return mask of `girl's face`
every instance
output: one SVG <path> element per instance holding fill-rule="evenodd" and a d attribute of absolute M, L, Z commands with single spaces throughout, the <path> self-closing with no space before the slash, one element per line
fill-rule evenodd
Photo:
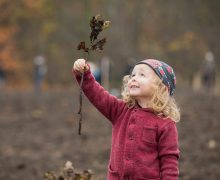
<path fill-rule="evenodd" d="M 149 100 L 152 96 L 157 76 L 155 72 L 147 65 L 143 64 L 139 64 L 135 66 L 131 74 L 130 78 L 128 82 L 128 88 L 130 96 L 138 100 L 141 98 L 142 101 L 144 99 Z"/>

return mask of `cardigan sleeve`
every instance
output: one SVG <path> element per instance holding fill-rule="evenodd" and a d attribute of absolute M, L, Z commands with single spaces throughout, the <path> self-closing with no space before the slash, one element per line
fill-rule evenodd
<path fill-rule="evenodd" d="M 84 93 L 92 104 L 108 119 L 114 124 L 117 118 L 121 113 L 123 110 L 125 106 L 125 102 L 123 100 L 119 99 L 112 95 L 101 86 L 95 79 L 90 70 L 89 70 L 84 73 L 84 77 L 82 87 L 82 89 Z M 80 85 L 81 75 L 79 72 L 73 71 L 72 72 L 76 79 L 78 83 Z"/>
<path fill-rule="evenodd" d="M 178 166 L 179 153 L 178 142 L 178 134 L 175 122 L 170 122 L 162 128 L 159 134 L 158 154 L 159 156 L 160 163 L 161 177 L 162 180 L 178 180 L 179 173 Z"/>

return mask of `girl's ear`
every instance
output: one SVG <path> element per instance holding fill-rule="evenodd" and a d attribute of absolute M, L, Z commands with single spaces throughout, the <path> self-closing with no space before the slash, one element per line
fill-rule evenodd
<path fill-rule="evenodd" d="M 170 94 L 170 89 L 166 86 L 168 94 Z"/>

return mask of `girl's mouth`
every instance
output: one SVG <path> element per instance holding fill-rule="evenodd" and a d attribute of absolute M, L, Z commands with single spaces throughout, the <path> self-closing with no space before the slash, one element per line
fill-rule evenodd
<path fill-rule="evenodd" d="M 130 88 L 139 88 L 139 86 L 133 85 L 131 85 Z"/>

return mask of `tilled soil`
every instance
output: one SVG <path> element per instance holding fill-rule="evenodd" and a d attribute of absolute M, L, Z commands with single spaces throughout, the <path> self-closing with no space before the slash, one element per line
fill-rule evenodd
<path fill-rule="evenodd" d="M 78 91 L 73 89 L 65 90 L 42 92 L 40 95 L 33 92 L 1 92 L 0 99 L 0 180 L 41 180 L 46 171 L 59 171 L 66 161 L 72 161 L 75 168 L 79 170 L 92 169 L 95 175 L 94 178 L 98 180 L 102 180 L 106 179 L 107 167 L 110 150 L 111 140 L 111 125 L 84 97 L 83 106 L 83 120 L 82 135 L 78 136 L 78 118 L 76 113 L 78 109 Z M 190 90 L 180 91 L 175 95 L 182 111 L 182 118 L 178 125 L 181 155 L 179 169 L 180 167 L 180 180 L 218 180 L 220 177 L 220 120 L 220 97 L 213 97 L 202 94 L 195 94 Z"/>

